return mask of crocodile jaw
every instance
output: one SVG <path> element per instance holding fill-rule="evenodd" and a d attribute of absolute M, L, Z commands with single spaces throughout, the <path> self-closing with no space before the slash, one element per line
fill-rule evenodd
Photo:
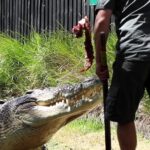
<path fill-rule="evenodd" d="M 93 86 L 93 88 L 83 89 L 85 90 L 81 89 L 80 90 L 78 93 L 68 97 L 63 96 L 59 96 L 62 98 L 57 101 L 59 102 L 52 103 L 53 100 L 44 98 L 46 99 L 45 100 L 40 98 L 37 99 L 37 105 L 33 106 L 32 108 L 28 110 L 28 113 L 24 113 L 25 115 L 23 118 L 24 123 L 33 126 L 40 126 L 53 120 L 53 121 L 56 120 L 60 119 L 67 120 L 65 123 L 66 124 L 72 120 L 73 120 L 79 116 L 89 111 L 96 106 L 101 103 L 100 98 L 101 100 L 100 89 L 100 85 L 95 85 L 97 86 Z"/>
<path fill-rule="evenodd" d="M 62 103 L 60 106 L 53 106 L 49 107 L 45 106 L 34 106 L 34 108 L 30 110 L 24 119 L 23 118 L 24 123 L 33 126 L 38 126 L 47 122 L 60 119 L 67 118 L 69 119 L 71 117 L 72 119 L 74 115 L 75 116 L 74 120 L 75 119 L 77 115 L 81 115 L 89 111 L 93 108 L 99 104 L 100 104 L 100 97 L 101 96 L 97 95 L 92 99 L 89 99 L 89 101 L 86 101 L 86 102 L 82 100 L 82 101 L 74 106 L 69 106 Z"/>

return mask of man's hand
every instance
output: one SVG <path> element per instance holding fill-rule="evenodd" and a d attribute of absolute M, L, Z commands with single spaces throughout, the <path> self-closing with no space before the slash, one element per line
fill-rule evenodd
<path fill-rule="evenodd" d="M 103 66 L 99 63 L 96 63 L 96 73 L 99 78 L 102 82 L 107 80 L 109 78 L 109 74 L 108 67 L 107 66 Z"/>

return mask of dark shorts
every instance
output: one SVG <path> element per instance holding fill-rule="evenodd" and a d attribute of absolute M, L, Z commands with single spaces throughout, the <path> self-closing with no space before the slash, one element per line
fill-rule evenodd
<path fill-rule="evenodd" d="M 116 60 L 114 64 L 113 65 L 113 73 L 112 82 L 109 91 L 106 103 L 106 113 L 105 115 L 107 119 L 120 123 L 127 123 L 133 121 L 134 121 L 136 111 L 139 105 L 139 103 L 142 98 L 143 97 L 145 88 L 146 88 L 150 95 L 150 62 L 140 62 L 130 61 Z"/>

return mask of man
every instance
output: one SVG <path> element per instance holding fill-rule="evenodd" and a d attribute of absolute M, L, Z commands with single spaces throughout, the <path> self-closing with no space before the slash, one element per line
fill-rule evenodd
<path fill-rule="evenodd" d="M 140 100 L 143 96 L 145 88 L 146 88 L 150 95 L 150 0 L 99 0 L 96 9 L 97 13 L 95 21 L 94 32 L 94 36 L 96 52 L 96 73 L 100 79 L 104 78 L 107 72 L 107 71 L 101 72 L 101 53 L 100 32 L 105 32 L 107 38 L 109 31 L 109 26 L 112 14 L 115 16 L 116 29 L 118 40 L 116 47 L 116 59 L 113 65 L 113 73 L 112 82 L 109 91 L 107 99 L 106 113 L 105 117 L 112 121 L 118 122 L 117 131 L 118 139 L 121 150 L 135 150 L 137 143 L 136 131 L 134 121 L 136 112 L 138 108 Z"/>

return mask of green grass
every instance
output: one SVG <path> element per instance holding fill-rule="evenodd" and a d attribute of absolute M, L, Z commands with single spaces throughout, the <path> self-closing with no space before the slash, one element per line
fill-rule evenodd
<path fill-rule="evenodd" d="M 107 45 L 107 61 L 109 68 L 110 79 L 111 79 L 112 73 L 112 65 L 115 59 L 116 48 L 115 45 L 117 41 L 117 38 L 115 33 L 114 32 L 110 33 L 110 34 L 108 38 Z"/>
<path fill-rule="evenodd" d="M 80 119 L 75 120 L 67 125 L 67 130 L 74 131 L 79 131 L 80 133 L 84 133 L 97 132 L 101 130 L 103 130 L 103 125 L 101 121 L 97 119 L 93 119 L 84 118 Z"/>
<path fill-rule="evenodd" d="M 39 88 L 51 86 L 56 86 L 57 84 L 72 83 L 79 81 L 87 76 L 91 76 L 94 71 L 94 67 L 85 73 L 80 74 L 79 70 L 83 67 L 84 63 L 84 50 L 83 39 L 78 39 L 74 38 L 71 34 L 62 32 L 64 31 L 60 31 L 53 34 L 49 37 L 45 35 L 41 35 L 36 33 L 32 33 L 29 40 L 24 38 L 23 40 L 26 42 L 20 42 L 5 35 L 0 35 L 0 91 L 1 97 L 10 96 L 14 96 L 23 94 L 26 90 L 35 88 Z"/>
<path fill-rule="evenodd" d="M 149 97 L 148 92 L 145 92 L 143 100 L 144 100 L 144 104 L 143 102 L 144 108 L 144 112 L 150 115 L 150 95 Z"/>
<path fill-rule="evenodd" d="M 70 34 L 63 31 L 57 31 L 59 32 L 52 33 L 51 36 L 47 36 L 44 34 L 39 34 L 34 32 L 31 34 L 29 39 L 24 37 L 19 41 L 2 34 L 0 36 L 0 97 L 15 96 L 22 95 L 26 91 L 30 89 L 36 88 L 40 88 L 59 85 L 57 84 L 72 83 L 77 82 L 88 76 L 91 76 L 95 74 L 95 63 L 89 71 L 80 74 L 80 69 L 83 68 L 84 62 L 85 62 L 84 57 L 84 38 L 77 39 Z M 114 45 L 116 41 L 116 38 L 114 34 L 111 34 L 108 44 L 108 63 L 110 67 L 113 61 L 114 53 Z"/>

